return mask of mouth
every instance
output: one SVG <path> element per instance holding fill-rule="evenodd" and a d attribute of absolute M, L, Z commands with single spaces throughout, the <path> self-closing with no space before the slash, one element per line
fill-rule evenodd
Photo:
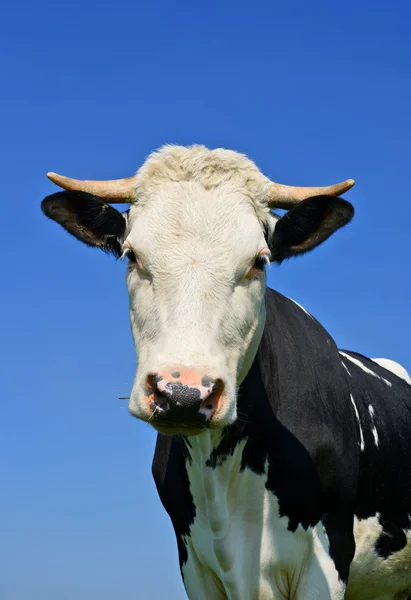
<path fill-rule="evenodd" d="M 170 415 L 164 412 L 153 404 L 150 407 L 150 413 L 141 414 L 140 411 L 138 412 L 129 407 L 129 411 L 130 415 L 149 424 L 158 432 L 165 435 L 179 435 L 190 436 L 197 435 L 211 428 L 212 428 L 211 420 L 201 415 L 196 415 L 196 419 L 188 423 L 181 419 L 181 415 L 175 416 L 174 419 L 170 419 Z"/>
<path fill-rule="evenodd" d="M 151 406 L 153 413 L 150 423 L 155 429 L 161 433 L 168 435 L 175 435 L 179 434 L 184 435 L 197 435 L 210 427 L 210 419 L 203 415 L 197 413 L 193 420 L 191 412 L 189 409 L 186 417 L 190 420 L 187 422 L 181 413 L 185 409 L 180 409 L 177 414 L 173 414 L 173 411 L 165 411 L 160 408 L 153 402 Z"/>
<path fill-rule="evenodd" d="M 164 435 L 174 435 L 193 436 L 198 435 L 209 429 L 209 425 L 199 426 L 171 425 L 167 425 L 156 423 L 151 422 L 152 426 L 160 433 Z"/>

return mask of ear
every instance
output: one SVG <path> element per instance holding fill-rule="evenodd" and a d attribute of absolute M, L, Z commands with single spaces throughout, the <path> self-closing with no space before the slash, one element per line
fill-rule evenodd
<path fill-rule="evenodd" d="M 45 215 L 58 223 L 67 231 L 79 240 L 90 246 L 98 247 L 119 257 L 122 253 L 121 244 L 125 236 L 127 224 L 127 213 L 121 213 L 95 196 L 84 192 L 59 192 L 46 197 L 41 204 L 41 208 Z"/>
<path fill-rule="evenodd" d="M 310 251 L 324 241 L 336 231 L 348 223 L 354 215 L 354 208 L 350 203 L 338 197 L 324 196 L 316 196 L 311 198 L 304 200 L 278 220 L 271 238 L 270 247 L 273 262 L 281 262 L 285 259 Z"/>

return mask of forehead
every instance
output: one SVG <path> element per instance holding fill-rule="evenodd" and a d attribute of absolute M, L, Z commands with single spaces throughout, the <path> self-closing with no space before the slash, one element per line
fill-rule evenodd
<path fill-rule="evenodd" d="M 154 245 L 163 249 L 165 245 L 168 251 L 181 249 L 184 245 L 201 246 L 216 252 L 227 251 L 242 245 L 246 254 L 257 252 L 264 241 L 263 229 L 250 198 L 244 196 L 240 190 L 233 189 L 227 184 L 208 190 L 196 182 L 171 182 L 159 186 L 147 201 L 141 205 L 137 205 L 130 210 L 130 227 L 129 238 L 133 245 L 143 249 L 148 249 Z"/>
<path fill-rule="evenodd" d="M 240 242 L 255 244 L 263 238 L 261 222 L 267 217 L 266 194 L 268 181 L 248 158 L 236 152 L 221 149 L 211 150 L 201 146 L 190 147 L 166 146 L 150 156 L 137 174 L 136 203 L 131 207 L 129 216 L 131 229 L 129 236 L 132 242 L 147 246 L 154 240 L 170 244 L 196 238 L 206 240 L 218 247 Z"/>
<path fill-rule="evenodd" d="M 238 190 L 234 189 L 228 185 L 222 185 L 210 190 L 206 189 L 196 182 L 168 182 L 157 187 L 143 203 L 138 203 L 131 207 L 129 215 L 131 225 L 140 228 L 153 228 L 162 223 L 179 226 L 180 234 L 191 231 L 197 231 L 199 227 L 209 230 L 219 229 L 223 226 L 232 228 L 239 226 L 246 221 L 249 227 L 251 223 L 255 223 L 254 227 L 258 229 L 259 220 L 252 202 Z"/>

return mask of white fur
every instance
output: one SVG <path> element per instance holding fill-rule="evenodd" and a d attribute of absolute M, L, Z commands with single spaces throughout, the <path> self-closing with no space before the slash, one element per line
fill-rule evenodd
<path fill-rule="evenodd" d="M 340 350 L 340 354 L 357 366 L 365 372 L 383 381 L 387 386 L 392 387 L 392 383 L 386 379 L 382 377 L 381 377 L 373 371 L 371 370 L 358 359 Z"/>
<path fill-rule="evenodd" d="M 405 600 L 409 597 L 401 594 L 411 585 L 411 529 L 405 530 L 409 544 L 403 549 L 384 560 L 376 554 L 374 547 L 382 532 L 379 515 L 363 520 L 355 519 L 354 526 L 356 549 L 346 593 L 329 555 L 329 542 L 322 523 L 305 531 L 299 526 L 294 534 L 288 530 L 288 518 L 279 516 L 277 497 L 265 488 L 266 475 L 257 475 L 248 469 L 240 471 L 241 458 L 245 442 L 239 444 L 232 455 L 215 469 L 206 466 L 206 459 L 219 441 L 220 432 L 210 431 L 190 439 L 191 462 L 187 462 L 190 489 L 196 509 L 196 517 L 189 534 L 184 539 L 188 553 L 188 562 L 182 567 L 185 583 L 190 600 L 225 600 L 229 598 L 237 600 L 347 600 Z"/>
<path fill-rule="evenodd" d="M 342 365 L 345 370 L 350 377 L 351 377 L 351 374 L 349 370 L 345 364 L 346 363 L 342 362 Z"/>
<path fill-rule="evenodd" d="M 398 376 L 411 385 L 411 379 L 408 373 L 404 367 L 398 363 L 392 360 L 383 358 L 373 358 L 372 360 L 384 368 Z"/>
<path fill-rule="evenodd" d="M 129 266 L 127 278 L 132 329 L 137 351 L 138 369 L 129 404 L 131 413 L 144 420 L 151 419 L 143 391 L 147 374 L 184 368 L 194 369 L 205 375 L 223 379 L 225 386 L 221 406 L 213 421 L 214 426 L 220 427 L 234 421 L 236 417 L 236 389 L 248 370 L 258 347 L 264 324 L 264 307 L 265 275 L 246 277 L 256 257 L 266 246 L 262 224 L 272 229 L 277 221 L 266 205 L 268 181 L 246 157 L 231 151 L 219 150 L 210 151 L 203 147 L 185 148 L 169 146 L 152 155 L 138 172 L 136 194 L 138 202 L 130 208 L 128 233 L 125 243 L 134 249 L 139 266 Z"/>
<path fill-rule="evenodd" d="M 248 370 L 256 353 L 264 325 L 265 276 L 246 277 L 256 257 L 265 246 L 263 226 L 273 231 L 277 218 L 269 212 L 266 201 L 269 182 L 246 156 L 222 149 L 211 151 L 203 147 L 184 148 L 169 146 L 150 156 L 137 175 L 136 198 L 127 218 L 127 243 L 137 255 L 137 266 L 129 265 L 127 276 L 132 330 L 137 352 L 138 367 L 129 405 L 130 413 L 149 422 L 151 414 L 145 402 L 144 387 L 148 373 L 189 368 L 225 382 L 222 406 L 214 423 L 219 428 L 236 420 L 236 389 Z M 344 590 L 329 554 L 328 540 L 322 525 L 305 531 L 300 528 L 293 534 L 287 530 L 287 518 L 279 516 L 277 497 L 265 489 L 265 477 L 239 468 L 242 444 L 237 447 L 232 457 L 215 470 L 205 467 L 205 460 L 221 433 L 216 429 L 192 438 L 192 463 L 188 466 L 190 485 L 197 513 L 186 542 L 189 558 L 183 570 L 190 599 L 275 600 L 343 600 Z M 383 563 L 372 550 L 380 528 L 377 522 L 357 523 L 356 536 L 360 540 L 347 599 L 376 600 L 381 590 L 389 590 L 381 599 L 388 600 L 398 590 L 411 584 L 411 576 L 404 565 L 409 565 L 410 545 Z M 342 353 L 349 360 L 373 376 L 379 377 L 359 361 Z"/>
<path fill-rule="evenodd" d="M 379 438 L 374 419 L 375 414 L 373 406 L 370 404 L 368 407 L 372 425 L 372 432 L 374 440 L 375 445 L 378 449 L 379 443 Z"/>
<path fill-rule="evenodd" d="M 182 568 L 188 596 L 193 600 L 221 600 L 229 598 L 237 600 L 343 600 L 345 587 L 339 579 L 334 564 L 329 555 L 329 542 L 322 524 L 305 531 L 300 525 L 294 533 L 288 530 L 288 518 L 280 516 L 278 500 L 274 494 L 265 488 L 266 474 L 258 475 L 249 470 L 240 471 L 241 457 L 245 442 L 240 443 L 232 456 L 215 469 L 206 466 L 205 461 L 220 436 L 220 432 L 207 432 L 190 440 L 192 461 L 187 464 L 191 492 L 196 509 L 195 520 L 185 541 L 189 557 L 188 561 Z"/>
<path fill-rule="evenodd" d="M 349 582 L 345 600 L 396 600 L 409 598 L 400 594 L 411 585 L 411 529 L 405 530 L 407 537 L 407 544 L 405 548 L 393 554 L 386 559 L 380 558 L 374 549 L 375 545 L 383 530 L 379 520 L 380 514 L 363 520 L 355 519 L 354 531 L 356 543 L 356 552 L 350 571 Z"/>
<path fill-rule="evenodd" d="M 354 408 L 355 413 L 359 427 L 360 437 L 360 447 L 361 451 L 363 451 L 365 447 L 363 432 L 360 419 L 358 410 L 356 405 L 352 394 L 350 394 L 350 399 Z"/>

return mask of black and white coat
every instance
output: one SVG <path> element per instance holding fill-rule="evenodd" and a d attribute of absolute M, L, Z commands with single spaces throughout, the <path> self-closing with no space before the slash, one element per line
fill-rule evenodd
<path fill-rule="evenodd" d="M 166 433 L 192 434 L 190 438 L 159 436 L 153 469 L 161 499 L 175 526 L 185 587 L 191 600 L 343 600 L 405 600 L 411 588 L 411 386 L 394 373 L 360 355 L 339 351 L 330 337 L 312 317 L 293 302 L 270 290 L 266 291 L 264 261 L 278 262 L 311 251 L 353 218 L 353 205 L 336 195 L 352 187 L 352 180 L 326 188 L 278 188 L 245 156 L 225 149 L 167 146 L 149 156 L 134 178 L 126 182 L 81 182 L 54 175 L 50 177 L 69 191 L 49 195 L 42 203 L 44 213 L 85 244 L 128 257 L 127 276 L 131 326 L 139 363 L 129 401 L 129 413 Z M 129 212 L 123 215 L 105 202 L 119 186 L 128 190 L 121 200 L 133 200 Z M 283 217 L 271 213 L 272 206 L 291 208 Z M 267 318 L 262 338 L 264 302 L 266 298 Z"/>
<path fill-rule="evenodd" d="M 153 474 L 161 500 L 172 521 L 177 539 L 182 573 L 189 599 L 276 600 L 406 600 L 411 592 L 411 387 L 403 378 L 357 353 L 339 350 L 324 328 L 306 310 L 269 288 L 266 297 L 267 320 L 257 356 L 238 393 L 238 421 L 221 432 L 210 431 L 193 438 L 159 435 L 153 463 Z"/>

